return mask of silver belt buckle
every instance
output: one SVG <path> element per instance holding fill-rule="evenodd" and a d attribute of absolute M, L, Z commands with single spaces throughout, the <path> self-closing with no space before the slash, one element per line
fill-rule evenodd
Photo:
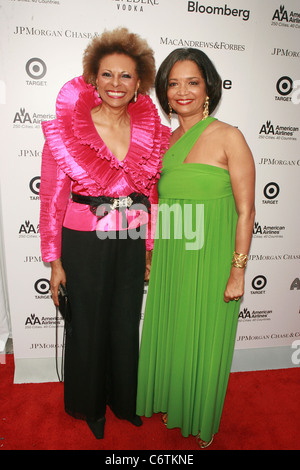
<path fill-rule="evenodd" d="M 117 208 L 129 208 L 133 204 L 133 200 L 128 196 L 127 197 L 117 198 L 115 198 L 112 205 L 111 206 L 111 210 L 115 210 Z"/>

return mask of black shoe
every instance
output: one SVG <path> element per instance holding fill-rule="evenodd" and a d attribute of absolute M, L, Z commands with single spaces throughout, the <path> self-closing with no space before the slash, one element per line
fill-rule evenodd
<path fill-rule="evenodd" d="M 129 422 L 133 424 L 133 425 L 138 427 L 142 426 L 143 423 L 141 419 L 138 415 L 135 415 L 132 419 L 128 419 Z"/>
<path fill-rule="evenodd" d="M 106 420 L 105 417 L 97 421 L 87 421 L 87 423 L 89 427 L 93 433 L 97 440 L 98 439 L 103 439 L 104 435 L 104 431 L 105 423 Z"/>

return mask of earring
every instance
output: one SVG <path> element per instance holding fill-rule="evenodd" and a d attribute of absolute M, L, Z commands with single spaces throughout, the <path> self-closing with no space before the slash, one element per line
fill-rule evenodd
<path fill-rule="evenodd" d="M 134 103 L 138 102 L 137 101 L 138 93 L 139 92 L 135 91 L 134 99 Z"/>
<path fill-rule="evenodd" d="M 207 95 L 204 105 L 203 116 L 202 120 L 205 120 L 209 115 L 209 98 Z"/>
<path fill-rule="evenodd" d="M 169 113 L 168 115 L 170 122 L 172 118 L 172 114 L 173 110 L 169 102 L 168 103 L 169 109 Z"/>
<path fill-rule="evenodd" d="M 101 100 L 101 97 L 98 91 L 98 87 L 96 86 L 95 88 L 99 99 L 100 98 Z"/>

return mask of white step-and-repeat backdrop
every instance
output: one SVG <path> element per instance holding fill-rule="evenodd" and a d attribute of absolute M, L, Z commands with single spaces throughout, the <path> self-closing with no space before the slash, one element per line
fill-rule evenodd
<path fill-rule="evenodd" d="M 223 98 L 215 116 L 241 129 L 253 152 L 257 171 L 256 194 L 256 220 L 246 279 L 246 291 L 241 305 L 236 350 L 251 350 L 259 348 L 300 347 L 300 249 L 299 245 L 300 157 L 300 0 L 201 0 L 197 1 L 179 0 L 0 0 L 1 68 L 0 82 L 1 120 L 0 180 L 7 277 L 17 377 L 22 375 L 22 381 L 31 381 L 30 365 L 41 359 L 55 360 L 55 311 L 49 292 L 50 267 L 41 262 L 39 228 L 39 193 L 41 154 L 44 142 L 41 121 L 55 118 L 55 101 L 58 91 L 65 82 L 82 73 L 82 54 L 89 41 L 104 30 L 124 26 L 146 38 L 155 52 L 157 68 L 170 51 L 179 47 L 200 47 L 214 62 L 223 80 Z M 34 381 L 53 380 L 44 369 L 42 377 L 35 377 Z M 167 118 L 161 113 L 164 123 L 168 124 Z"/>

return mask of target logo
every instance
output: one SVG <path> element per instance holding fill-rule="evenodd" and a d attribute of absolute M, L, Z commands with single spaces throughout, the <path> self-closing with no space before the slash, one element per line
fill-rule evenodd
<path fill-rule="evenodd" d="M 264 294 L 265 292 L 264 288 L 266 287 L 267 283 L 267 279 L 266 277 L 262 275 L 258 275 L 252 280 L 252 284 L 253 291 L 251 291 L 251 294 Z"/>
<path fill-rule="evenodd" d="M 288 102 L 292 102 L 292 99 L 294 87 L 293 79 L 291 77 L 287 76 L 283 76 L 278 79 L 276 83 L 276 87 L 277 95 L 275 95 L 275 101 Z"/>
<path fill-rule="evenodd" d="M 263 204 L 271 204 L 275 205 L 279 204 L 277 199 L 280 192 L 280 188 L 278 184 L 274 182 L 270 182 L 264 187 L 263 192 L 265 199 L 261 200 Z"/>
<path fill-rule="evenodd" d="M 266 277 L 262 275 L 259 275 L 255 277 L 252 282 L 252 288 L 256 290 L 261 290 L 266 286 L 267 282 L 267 281 Z"/>
<path fill-rule="evenodd" d="M 49 280 L 45 279 L 42 278 L 42 279 L 37 280 L 34 285 L 36 292 L 42 295 L 46 295 L 49 293 L 50 289 L 50 284 Z"/>
<path fill-rule="evenodd" d="M 276 87 L 277 92 L 282 96 L 286 96 L 290 94 L 292 92 L 293 88 L 293 81 L 290 77 L 286 76 L 282 76 L 277 82 Z"/>
<path fill-rule="evenodd" d="M 46 75 L 47 71 L 47 67 L 45 63 L 42 59 L 38 58 L 31 58 L 26 64 L 25 70 L 28 75 L 28 76 L 34 80 L 40 80 Z"/>
<path fill-rule="evenodd" d="M 36 281 L 34 285 L 34 288 L 37 294 L 35 297 L 36 299 L 47 298 L 51 298 L 50 291 L 50 282 L 48 279 L 42 278 Z"/>
<path fill-rule="evenodd" d="M 271 182 L 266 185 L 263 192 L 265 197 L 272 200 L 276 198 L 279 194 L 280 190 L 280 188 L 278 184 L 274 182 Z"/>
<path fill-rule="evenodd" d="M 33 178 L 32 178 L 29 184 L 29 187 L 33 194 L 38 195 L 39 195 L 40 184 L 40 180 L 41 180 L 40 176 L 38 176 Z"/>

